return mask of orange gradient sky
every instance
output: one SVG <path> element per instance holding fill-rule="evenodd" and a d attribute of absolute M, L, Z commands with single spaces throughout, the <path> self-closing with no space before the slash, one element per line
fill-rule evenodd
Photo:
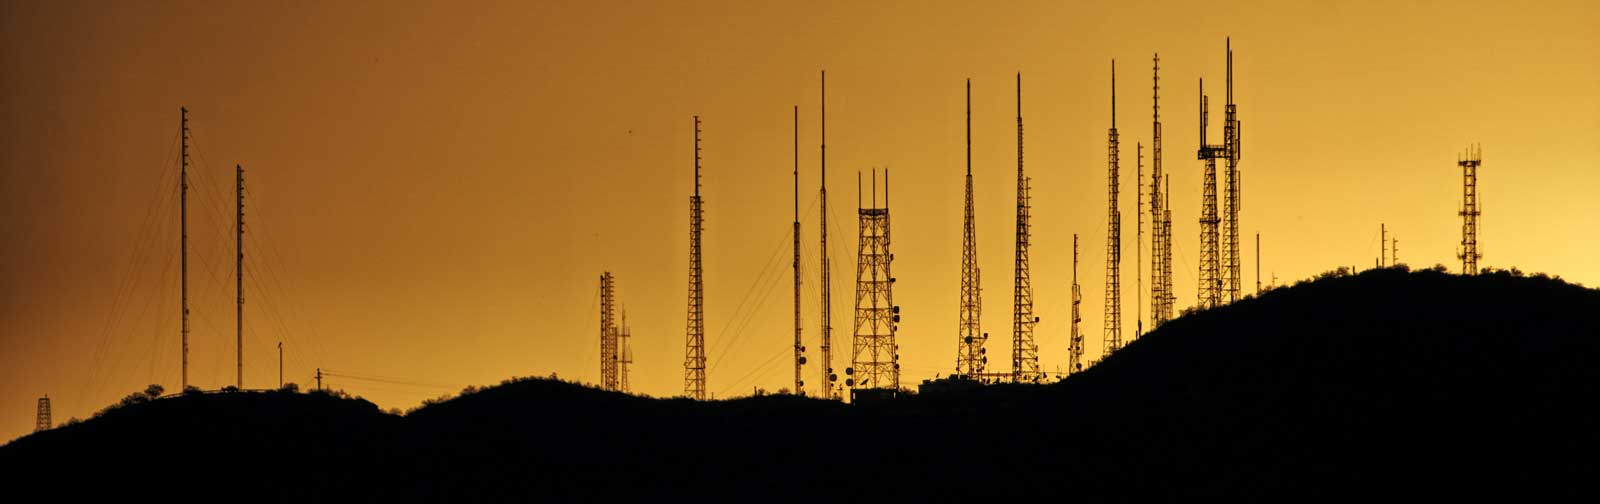
<path fill-rule="evenodd" d="M 1122 140 L 1125 339 L 1132 339 L 1135 303 L 1148 316 L 1148 301 L 1134 288 L 1135 254 L 1135 143 L 1151 140 L 1151 54 L 1161 53 L 1165 166 L 1171 177 L 1177 308 L 1194 305 L 1202 163 L 1196 161 L 1198 78 L 1213 98 L 1213 139 L 1220 142 L 1224 38 L 1232 37 L 1243 144 L 1243 281 L 1253 287 L 1253 234 L 1262 233 L 1261 273 L 1287 283 L 1342 265 L 1373 265 L 1381 222 L 1398 235 L 1402 262 L 1459 269 L 1461 174 L 1454 161 L 1467 145 L 1482 143 L 1483 265 L 1547 272 L 1589 285 L 1600 285 L 1594 195 L 1600 185 L 1600 8 L 1592 1 L 1555 2 L 614 2 L 8 2 L 0 6 L 0 194 L 0 439 L 28 432 L 38 396 L 51 395 L 57 421 L 90 413 L 151 382 L 175 391 L 179 380 L 177 166 L 179 106 L 191 109 L 195 162 L 190 203 L 191 383 L 210 389 L 233 383 L 232 168 L 248 170 L 245 386 L 276 385 L 275 344 L 285 342 L 285 380 L 309 386 L 315 367 L 390 381 L 328 380 L 387 409 L 515 375 L 550 375 L 597 382 L 597 277 L 614 271 L 633 331 L 634 390 L 657 396 L 681 394 L 693 114 L 704 119 L 705 268 L 709 391 L 720 398 L 789 386 L 792 111 L 798 104 L 809 383 L 815 383 L 817 319 L 818 70 L 828 70 L 828 128 L 837 368 L 848 366 L 856 171 L 890 166 L 904 384 L 954 370 L 960 264 L 964 79 L 972 78 L 973 169 L 990 355 L 1009 355 L 1015 163 L 1014 74 L 1022 72 L 1027 159 L 1035 196 L 1032 258 L 1040 356 L 1047 371 L 1065 367 L 1072 235 L 1080 234 L 1088 358 L 1100 356 L 1106 232 L 1106 130 L 1111 119 L 1109 61 L 1117 60 L 1117 120 Z"/>

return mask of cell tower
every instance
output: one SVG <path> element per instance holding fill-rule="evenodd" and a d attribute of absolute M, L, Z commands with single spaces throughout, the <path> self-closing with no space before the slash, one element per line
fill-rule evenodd
<path fill-rule="evenodd" d="M 236 165 L 236 292 L 237 302 L 236 325 L 237 375 L 236 388 L 245 389 L 242 382 L 243 328 L 244 306 L 245 301 L 242 289 L 243 267 L 244 253 L 242 247 L 242 240 L 245 232 L 244 211 L 245 198 L 244 171 L 241 165 Z"/>
<path fill-rule="evenodd" d="M 1071 308 L 1071 320 L 1068 353 L 1068 373 L 1074 373 L 1082 370 L 1082 357 L 1084 353 L 1083 336 L 1080 330 L 1081 316 L 1080 318 L 1081 288 L 1077 280 L 1078 264 L 1078 235 L 1074 233 L 1073 250 L 1073 272 L 1071 288 L 1072 295 Z"/>
<path fill-rule="evenodd" d="M 1011 379 L 1015 382 L 1038 382 L 1041 377 L 1034 334 L 1034 330 L 1039 320 L 1033 313 L 1033 301 L 1029 257 L 1030 217 L 1030 191 L 1031 179 L 1025 176 L 1023 160 L 1023 121 L 1021 111 L 1021 77 L 1017 73 L 1017 124 L 1018 146 L 1017 196 L 1014 291 L 1014 305 Z"/>
<path fill-rule="evenodd" d="M 832 367 L 831 350 L 831 286 L 830 282 L 827 237 L 827 223 L 828 209 L 826 193 L 826 112 L 825 71 L 821 72 L 821 118 L 820 153 L 821 167 L 819 196 L 820 208 L 820 277 L 821 287 L 820 312 L 821 328 L 819 337 L 822 362 L 820 366 L 824 398 L 833 399 L 837 398 L 834 385 L 837 380 L 837 376 Z"/>
<path fill-rule="evenodd" d="M 1150 297 L 1152 316 L 1152 330 L 1171 319 L 1172 300 L 1170 214 L 1163 186 L 1166 180 L 1162 167 L 1162 148 L 1161 133 L 1162 127 L 1159 116 L 1159 53 L 1153 57 L 1153 121 L 1151 193 L 1152 262 L 1151 266 L 1152 278 Z"/>
<path fill-rule="evenodd" d="M 50 400 L 47 395 L 38 399 L 36 418 L 36 424 L 34 432 L 38 432 L 51 429 L 53 425 Z"/>
<path fill-rule="evenodd" d="M 1237 300 L 1239 288 L 1238 230 L 1239 192 L 1240 125 L 1233 100 L 1231 39 L 1227 47 L 1226 97 L 1224 132 L 1224 143 L 1220 145 L 1207 145 L 1208 99 L 1204 94 L 1203 78 L 1200 87 L 1200 144 L 1197 157 L 1205 162 L 1201 224 L 1201 247 L 1199 283 L 1199 309 L 1209 309 Z M 1226 184 L 1225 221 L 1218 213 L 1217 186 L 1217 159 L 1225 160 Z"/>
<path fill-rule="evenodd" d="M 1478 221 L 1481 214 L 1477 193 L 1477 171 L 1481 163 L 1481 148 L 1474 146 L 1468 148 L 1464 158 L 1458 159 L 1458 165 L 1463 169 L 1463 202 L 1458 214 L 1463 218 L 1461 246 L 1457 255 L 1462 262 L 1462 275 L 1476 275 L 1478 271 L 1478 262 L 1481 256 L 1478 246 Z"/>
<path fill-rule="evenodd" d="M 625 306 L 621 310 L 621 326 L 617 333 L 619 354 L 618 377 L 619 383 L 618 390 L 625 393 L 632 392 L 629 380 L 629 368 L 633 361 L 633 354 L 631 350 L 631 332 L 627 319 Z"/>
<path fill-rule="evenodd" d="M 888 199 L 888 173 L 886 169 L 883 206 L 879 208 L 877 199 L 876 174 L 874 169 L 871 188 L 872 194 L 871 207 L 861 207 L 859 199 L 860 176 L 858 172 L 858 253 L 856 273 L 856 296 L 851 368 L 847 368 L 847 385 L 852 388 L 852 401 L 870 389 L 874 395 L 892 394 L 899 389 L 898 347 L 895 339 L 900 310 L 893 304 L 893 287 L 890 218 Z"/>
<path fill-rule="evenodd" d="M 794 326 L 794 393 L 801 396 L 805 395 L 802 373 L 806 360 L 802 337 L 801 289 L 802 280 L 800 246 L 801 242 L 801 230 L 798 212 L 798 106 L 794 106 L 794 212 L 792 225 L 793 251 L 792 268 L 793 272 Z"/>
<path fill-rule="evenodd" d="M 958 332 L 958 353 L 956 363 L 956 374 L 976 381 L 985 370 L 987 359 L 985 345 L 988 334 L 981 332 L 981 290 L 980 283 L 981 271 L 977 261 L 975 233 L 975 219 L 971 154 L 970 78 L 966 84 L 967 169 L 965 179 L 965 195 L 960 302 L 960 316 Z"/>
<path fill-rule="evenodd" d="M 1142 317 L 1142 308 L 1139 297 L 1143 295 L 1142 274 L 1142 259 L 1144 222 L 1143 217 L 1143 173 L 1144 161 L 1142 144 L 1136 142 L 1137 159 L 1136 164 L 1136 258 L 1135 264 L 1136 280 L 1135 296 L 1136 320 L 1136 328 L 1132 338 L 1137 339 L 1143 334 Z"/>
<path fill-rule="evenodd" d="M 699 117 L 694 115 L 694 193 L 690 200 L 690 245 L 687 322 L 686 327 L 686 348 L 684 385 L 686 396 L 698 400 L 706 400 L 706 376 L 704 338 L 703 290 L 701 252 L 701 240 L 703 207 L 700 192 L 700 140 L 701 130 Z"/>
<path fill-rule="evenodd" d="M 614 318 L 615 302 L 615 280 L 611 272 L 607 271 L 600 276 L 600 309 L 599 334 L 600 350 L 601 388 L 605 390 L 620 390 L 619 369 L 619 334 Z"/>
<path fill-rule="evenodd" d="M 1108 131 L 1108 220 L 1106 278 L 1105 290 L 1104 347 L 1104 355 L 1109 355 L 1121 348 L 1121 315 L 1120 270 L 1121 255 L 1120 239 L 1121 223 L 1118 205 L 1119 187 L 1119 142 L 1118 133 L 1115 123 L 1115 80 L 1113 59 L 1112 66 L 1112 75 L 1111 126 Z"/>
<path fill-rule="evenodd" d="M 181 321 L 181 375 L 180 392 L 188 388 L 187 374 L 189 322 L 189 313 L 187 291 L 187 191 L 188 187 L 187 170 L 190 159 L 188 146 L 190 137 L 188 125 L 188 116 L 186 107 L 180 107 L 181 123 L 180 190 L 180 223 L 181 289 L 182 316 Z"/>

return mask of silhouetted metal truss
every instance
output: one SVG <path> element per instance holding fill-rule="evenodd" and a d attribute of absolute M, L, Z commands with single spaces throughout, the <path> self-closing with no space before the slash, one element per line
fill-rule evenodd
<path fill-rule="evenodd" d="M 987 361 L 985 345 L 988 336 L 981 331 L 981 271 L 977 261 L 973 180 L 971 170 L 971 126 L 970 103 L 970 78 L 967 82 L 967 113 L 966 117 L 967 139 L 967 170 L 965 178 L 965 194 L 960 301 L 960 317 L 958 331 L 958 350 L 956 362 L 956 374 L 976 380 L 985 370 Z"/>

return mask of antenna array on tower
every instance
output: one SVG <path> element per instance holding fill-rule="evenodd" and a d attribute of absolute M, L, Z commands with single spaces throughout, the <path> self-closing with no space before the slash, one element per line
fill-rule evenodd
<path fill-rule="evenodd" d="M 1237 300 L 1239 291 L 1239 270 L 1238 218 L 1240 193 L 1238 163 L 1240 156 L 1240 127 L 1232 91 L 1232 61 L 1230 40 L 1227 51 L 1226 95 L 1224 134 L 1224 142 L 1220 145 L 1207 145 L 1208 99 L 1204 94 L 1202 79 L 1200 93 L 1200 145 L 1197 158 L 1205 161 L 1201 224 L 1201 248 L 1199 286 L 1199 309 L 1209 309 Z M 1224 217 L 1218 214 L 1216 162 L 1219 158 L 1226 162 L 1226 195 Z"/>
<path fill-rule="evenodd" d="M 685 366 L 684 385 L 685 395 L 696 400 L 706 400 L 706 363 L 704 341 L 703 284 L 701 254 L 701 239 L 703 206 L 700 194 L 700 171 L 701 167 L 700 144 L 701 129 L 699 116 L 694 116 L 694 193 L 690 200 L 690 246 Z"/>
<path fill-rule="evenodd" d="M 1463 219 L 1461 244 L 1457 256 L 1462 262 L 1462 275 L 1474 275 L 1478 273 L 1478 262 L 1481 256 L 1478 246 L 1478 222 L 1481 215 L 1477 192 L 1477 171 L 1481 164 L 1481 150 L 1478 146 L 1469 147 L 1463 158 L 1458 159 L 1458 165 L 1463 171 L 1463 196 L 1462 205 L 1458 213 Z"/>
<path fill-rule="evenodd" d="M 1151 192 L 1152 262 L 1151 266 L 1152 280 L 1150 296 L 1152 323 L 1152 330 L 1172 318 L 1172 306 L 1175 298 L 1172 287 L 1171 252 L 1171 227 L 1170 208 L 1167 201 L 1168 191 L 1163 187 L 1167 180 L 1162 168 L 1162 125 L 1160 121 L 1159 92 L 1159 54 L 1153 56 L 1153 120 Z"/>
<path fill-rule="evenodd" d="M 605 390 L 620 390 L 619 355 L 619 331 L 615 323 L 614 314 L 616 304 L 615 295 L 615 281 L 611 272 L 607 271 L 600 276 L 600 321 L 599 325 L 601 380 L 601 388 Z"/>
<path fill-rule="evenodd" d="M 1021 79 L 1020 72 L 1017 76 L 1017 134 L 1018 144 L 1016 228 L 1014 275 L 1014 306 L 1012 362 L 1011 380 L 1015 382 L 1037 382 L 1042 378 L 1033 331 L 1039 320 L 1033 313 L 1033 296 L 1029 261 L 1030 215 L 1030 179 L 1025 175 L 1023 161 L 1023 123 L 1021 111 Z"/>
<path fill-rule="evenodd" d="M 1119 142 L 1118 133 L 1115 123 L 1115 77 L 1113 60 L 1112 67 L 1112 79 L 1111 126 L 1108 131 L 1108 187 L 1107 194 L 1108 198 L 1107 223 L 1108 222 L 1105 297 L 1104 340 L 1103 355 L 1110 355 L 1122 346 L 1121 333 L 1120 256 L 1121 252 L 1120 241 L 1121 232 L 1120 211 L 1118 207 L 1119 185 Z"/>
<path fill-rule="evenodd" d="M 871 207 L 861 207 L 858 194 L 859 237 L 856 276 L 856 296 L 851 368 L 847 368 L 847 386 L 851 386 L 853 402 L 865 392 L 875 396 L 892 395 L 899 389 L 898 346 L 896 342 L 896 333 L 899 320 L 899 308 L 893 304 L 893 288 L 890 215 L 888 205 L 888 173 L 885 169 L 883 206 L 877 206 L 876 170 L 873 174 Z"/>
<path fill-rule="evenodd" d="M 973 183 L 971 168 L 971 84 L 968 78 L 966 90 L 967 169 L 965 179 L 965 195 L 960 296 L 960 315 L 958 331 L 958 350 L 955 374 L 975 380 L 985 371 L 987 361 L 985 344 L 988 334 L 981 332 L 981 288 L 980 283 L 981 271 L 977 261 Z"/>

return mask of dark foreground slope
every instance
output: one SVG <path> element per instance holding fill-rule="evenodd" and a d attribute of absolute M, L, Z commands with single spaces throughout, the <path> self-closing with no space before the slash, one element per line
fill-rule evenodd
<path fill-rule="evenodd" d="M 0 449 L 0 466 L 21 481 L 58 481 L 66 475 L 88 484 L 55 487 L 69 496 L 111 488 L 212 498 L 188 482 L 248 489 L 231 495 L 270 501 L 310 494 L 326 500 L 445 501 L 572 499 L 796 498 L 822 494 L 854 501 L 884 494 L 901 501 L 1042 495 L 1112 498 L 1221 496 L 1302 500 L 1340 495 L 1373 498 L 1593 493 L 1600 436 L 1600 293 L 1553 280 L 1494 275 L 1467 277 L 1388 270 L 1315 281 L 1170 322 L 1093 368 L 1062 383 L 1045 386 L 1001 386 L 916 396 L 856 407 L 783 395 L 713 402 L 643 399 L 544 380 L 521 380 L 427 407 L 400 419 L 364 403 L 308 394 L 232 394 L 167 399 L 120 410 L 99 419 L 27 437 Z"/>

